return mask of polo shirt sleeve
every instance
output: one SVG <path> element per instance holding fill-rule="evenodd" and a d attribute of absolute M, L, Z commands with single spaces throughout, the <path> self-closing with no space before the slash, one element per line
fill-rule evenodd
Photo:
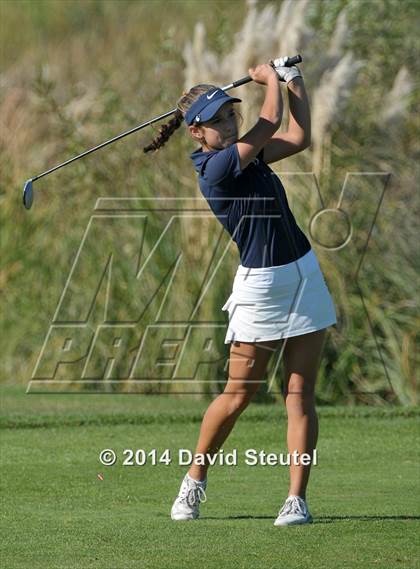
<path fill-rule="evenodd" d="M 236 143 L 230 146 L 212 155 L 208 160 L 205 167 L 204 177 L 211 184 L 218 184 L 229 179 L 234 179 L 241 173 L 240 160 Z"/>

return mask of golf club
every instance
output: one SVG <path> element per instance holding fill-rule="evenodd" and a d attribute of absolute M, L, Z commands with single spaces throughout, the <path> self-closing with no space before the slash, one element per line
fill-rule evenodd
<path fill-rule="evenodd" d="M 23 192 L 23 203 L 26 209 L 30 209 L 33 202 L 33 182 L 71 163 L 108 145 L 126 136 L 144 128 L 173 114 L 177 111 L 177 107 L 171 110 L 139 125 L 96 146 L 38 175 L 27 180 L 24 185 Z M 248 75 L 221 88 L 224 92 L 225 91 L 235 88 L 252 81 L 251 77 Z M 284 58 L 284 66 L 292 66 L 303 61 L 301 55 L 296 55 L 296 56 Z M 278 60 L 272 60 L 272 66 L 278 65 Z"/>

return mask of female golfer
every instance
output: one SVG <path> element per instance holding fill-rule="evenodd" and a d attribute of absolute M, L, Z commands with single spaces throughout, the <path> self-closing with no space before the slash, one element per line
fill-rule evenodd
<path fill-rule="evenodd" d="M 285 379 L 283 394 L 288 415 L 287 444 L 291 460 L 288 496 L 274 523 L 277 527 L 312 522 L 306 501 L 306 491 L 311 465 L 295 459 L 305 452 L 313 458 L 318 434 L 318 424 L 314 394 L 316 378 L 327 327 L 336 323 L 335 308 L 316 256 L 308 240 L 297 224 L 289 207 L 284 189 L 279 179 L 268 165 L 309 147 L 311 136 L 309 107 L 301 71 L 295 66 L 291 67 L 262 64 L 247 70 L 253 80 L 266 87 L 265 98 L 256 124 L 239 140 L 235 103 L 242 102 L 213 85 L 197 85 L 179 99 L 175 116 L 169 123 L 160 128 L 160 134 L 144 151 L 155 150 L 164 144 L 175 130 L 185 121 L 191 137 L 202 146 L 190 155 L 197 171 L 200 188 L 214 213 L 237 244 L 241 261 L 234 280 L 232 293 L 222 309 L 229 311 L 229 323 L 225 343 L 230 343 L 229 377 L 224 390 L 209 406 L 203 418 L 195 454 L 215 454 L 223 445 L 239 416 L 248 405 L 262 382 L 271 355 L 284 341 L 283 356 Z M 208 460 L 203 466 L 193 461 L 171 510 L 172 520 L 190 520 L 199 518 L 199 503 L 206 500 Z M 290 108 L 288 132 L 276 134 L 282 119 L 283 105 L 279 78 L 286 83 Z"/>

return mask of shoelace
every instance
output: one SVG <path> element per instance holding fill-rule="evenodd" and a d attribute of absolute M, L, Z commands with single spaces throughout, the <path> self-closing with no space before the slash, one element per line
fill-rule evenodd
<path fill-rule="evenodd" d="M 199 485 L 193 485 L 188 487 L 188 490 L 184 491 L 185 494 L 180 497 L 180 501 L 185 501 L 189 506 L 193 506 L 198 503 L 207 501 L 205 490 Z"/>
<path fill-rule="evenodd" d="M 282 509 L 279 513 L 279 515 L 285 515 L 298 513 L 299 514 L 306 515 L 306 509 L 302 499 L 298 497 L 288 497 Z"/>

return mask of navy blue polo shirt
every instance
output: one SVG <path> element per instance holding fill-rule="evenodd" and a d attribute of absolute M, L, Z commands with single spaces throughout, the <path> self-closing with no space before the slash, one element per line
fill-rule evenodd
<path fill-rule="evenodd" d="M 241 170 L 238 149 L 235 143 L 222 150 L 203 152 L 201 148 L 190 154 L 199 177 L 199 186 L 211 209 L 238 246 L 240 257 L 240 264 L 245 267 L 268 267 L 282 265 L 292 262 L 304 255 L 311 249 L 311 244 L 297 224 L 289 206 L 284 188 L 279 178 L 263 160 L 263 148 L 259 153 L 256 159 Z"/>

